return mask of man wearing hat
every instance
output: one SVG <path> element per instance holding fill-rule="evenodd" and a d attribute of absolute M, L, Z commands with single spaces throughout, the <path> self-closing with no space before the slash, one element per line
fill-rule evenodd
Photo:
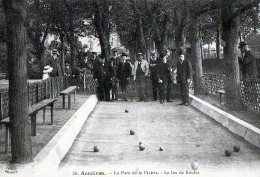
<path fill-rule="evenodd" d="M 167 102 L 172 102 L 171 97 L 171 92 L 173 81 L 173 76 L 174 78 L 173 73 L 174 75 L 173 70 L 173 61 L 171 57 L 171 51 L 169 49 L 165 49 L 164 51 L 164 55 L 166 56 L 168 71 L 167 69 L 167 78 L 166 78 L 167 80 L 166 85 L 167 91 L 166 98 Z"/>
<path fill-rule="evenodd" d="M 42 80 L 46 80 L 46 79 L 50 78 L 50 76 L 53 70 L 53 68 L 48 65 L 44 67 Z"/>
<path fill-rule="evenodd" d="M 149 68 L 150 66 L 150 76 L 152 83 L 153 96 L 153 100 L 156 101 L 157 99 L 157 94 L 158 96 L 157 90 L 158 92 L 158 86 L 157 71 L 157 66 L 159 62 L 159 61 L 156 57 L 156 55 L 154 51 L 152 51 L 151 54 Z"/>
<path fill-rule="evenodd" d="M 51 57 L 48 58 L 45 65 L 46 66 L 48 65 L 53 68 L 53 71 L 51 73 L 51 77 L 57 77 L 62 75 L 61 67 L 59 58 L 58 57 L 58 53 L 57 49 L 53 49 L 51 53 Z"/>
<path fill-rule="evenodd" d="M 159 95 L 161 105 L 162 104 L 164 103 L 165 95 L 165 89 L 167 85 L 168 78 L 169 73 L 167 61 L 167 56 L 165 52 L 161 52 L 163 53 L 160 53 L 160 56 L 159 61 L 157 65 L 157 75 L 156 77 L 158 85 L 159 91 Z"/>
<path fill-rule="evenodd" d="M 129 62 L 127 62 L 127 55 L 126 53 L 122 53 L 121 58 L 122 61 L 119 63 L 118 67 L 118 71 L 119 85 L 122 91 L 123 100 L 126 101 L 128 101 L 127 98 L 128 85 L 129 83 L 132 71 L 132 70 L 131 66 Z"/>
<path fill-rule="evenodd" d="M 113 55 L 110 59 L 110 61 L 109 61 L 113 71 L 112 76 L 112 100 L 118 100 L 118 90 L 119 84 L 118 71 L 118 67 L 120 62 L 120 58 L 118 57 L 118 53 L 117 51 L 113 51 Z"/>
<path fill-rule="evenodd" d="M 147 81 L 146 79 L 149 75 L 149 65 L 147 61 L 145 59 L 144 61 L 143 55 L 142 53 L 138 53 L 137 56 L 138 60 L 136 62 L 135 60 L 133 73 L 134 75 L 134 81 L 136 81 L 138 89 L 139 101 L 148 101 L 148 96 L 146 88 L 147 88 Z"/>
<path fill-rule="evenodd" d="M 242 73 L 243 79 L 257 79 L 258 75 L 257 70 L 256 59 L 253 53 L 249 48 L 247 43 L 245 41 L 241 41 L 239 45 L 239 50 L 240 48 L 243 57 L 241 58 L 240 56 L 239 61 L 242 69 Z"/>
<path fill-rule="evenodd" d="M 182 99 L 182 103 L 179 104 L 182 105 L 188 106 L 189 104 L 189 85 L 191 81 L 193 73 L 193 71 L 191 63 L 189 60 L 185 59 L 185 56 L 182 50 L 180 50 L 178 54 L 179 58 L 179 60 L 177 64 L 177 82 L 180 87 Z"/>
<path fill-rule="evenodd" d="M 109 63 L 106 61 L 104 56 L 99 56 L 96 58 L 97 62 L 94 67 L 93 70 L 93 78 L 97 80 L 98 84 L 97 90 L 96 91 L 98 99 L 101 101 L 105 100 L 106 101 L 110 101 L 110 97 L 111 81 L 111 74 L 112 70 Z"/>

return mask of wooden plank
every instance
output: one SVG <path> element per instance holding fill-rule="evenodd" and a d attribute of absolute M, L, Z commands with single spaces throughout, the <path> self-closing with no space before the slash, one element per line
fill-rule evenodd
<path fill-rule="evenodd" d="M 73 92 L 77 89 L 77 86 L 71 86 L 69 87 L 60 93 L 62 95 L 63 95 L 66 94 L 64 95 L 69 94 Z"/>
<path fill-rule="evenodd" d="M 0 122 L 0 124 L 6 124 L 10 123 L 10 118 L 9 117 L 2 119 Z"/>
<path fill-rule="evenodd" d="M 34 105 L 29 108 L 29 114 L 31 114 L 42 109 L 44 107 L 51 104 L 52 103 L 58 100 L 56 99 L 46 99 Z"/>

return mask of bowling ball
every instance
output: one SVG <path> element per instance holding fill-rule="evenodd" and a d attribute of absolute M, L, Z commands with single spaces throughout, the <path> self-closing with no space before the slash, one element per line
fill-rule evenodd
<path fill-rule="evenodd" d="M 195 160 L 195 161 L 191 163 L 191 167 L 193 170 L 197 170 L 199 165 L 197 160 Z"/>
<path fill-rule="evenodd" d="M 144 151 L 145 150 L 145 146 L 143 145 L 139 145 L 139 147 L 140 151 Z"/>
<path fill-rule="evenodd" d="M 132 130 L 130 130 L 130 135 L 134 135 L 136 133 Z"/>
<path fill-rule="evenodd" d="M 97 146 L 94 146 L 94 152 L 99 152 L 99 150 Z"/>
<path fill-rule="evenodd" d="M 240 151 L 240 147 L 238 146 L 234 146 L 233 149 L 235 152 L 239 152 Z"/>
<path fill-rule="evenodd" d="M 128 113 L 129 112 L 126 108 L 125 111 L 125 113 Z"/>
<path fill-rule="evenodd" d="M 231 156 L 231 151 L 229 150 L 225 150 L 225 154 L 227 157 Z"/>
<path fill-rule="evenodd" d="M 164 150 L 161 146 L 159 149 L 159 151 L 163 151 Z"/>

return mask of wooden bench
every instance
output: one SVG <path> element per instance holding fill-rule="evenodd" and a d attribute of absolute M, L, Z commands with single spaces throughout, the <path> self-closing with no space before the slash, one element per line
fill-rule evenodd
<path fill-rule="evenodd" d="M 49 106 L 50 106 L 51 110 L 51 123 L 49 124 L 53 124 L 53 110 L 54 102 L 58 101 L 56 100 L 58 99 L 46 99 L 30 107 L 29 108 L 29 115 L 31 123 L 31 134 L 32 136 L 36 136 L 36 116 L 38 112 L 38 111 L 43 110 L 43 124 L 45 124 L 45 115 L 46 107 Z M 7 153 L 8 152 L 10 136 L 10 118 L 8 117 L 1 120 L 0 123 L 1 124 L 5 125 L 6 129 L 5 144 L 5 153 Z"/>
<path fill-rule="evenodd" d="M 68 95 L 68 109 L 72 108 L 71 107 L 71 94 L 75 93 L 74 94 L 74 103 L 76 100 L 76 96 L 77 86 L 71 86 L 69 87 L 63 91 L 59 93 L 61 94 L 59 95 L 62 95 L 63 99 L 63 110 L 65 107 L 65 96 Z"/>
<path fill-rule="evenodd" d="M 220 106 L 222 104 L 222 100 L 224 93 L 225 95 L 225 90 L 221 89 L 222 90 L 217 90 L 218 95 L 219 93 L 220 99 Z"/>

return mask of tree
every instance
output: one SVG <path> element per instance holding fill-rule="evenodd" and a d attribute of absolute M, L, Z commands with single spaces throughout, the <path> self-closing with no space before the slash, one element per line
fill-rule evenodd
<path fill-rule="evenodd" d="M 27 77 L 26 46 L 25 47 L 26 39 L 26 30 L 25 26 L 26 20 L 26 6 L 24 0 L 3 0 L 3 4 L 5 11 L 6 16 L 7 32 L 7 38 L 8 60 L 9 84 L 9 112 L 11 127 L 11 141 L 12 157 L 12 161 L 18 163 L 26 163 L 32 161 L 32 147 L 30 129 L 28 115 L 28 105 L 27 82 Z"/>
<path fill-rule="evenodd" d="M 110 56 L 110 52 L 111 48 L 110 43 L 110 35 L 112 28 L 111 30 L 110 17 L 110 5 L 108 1 L 109 0 L 94 0 L 93 5 L 94 3 L 94 16 L 93 23 L 95 27 L 98 37 L 100 41 L 101 49 L 101 55 L 108 59 Z"/>
<path fill-rule="evenodd" d="M 43 71 L 44 64 L 44 60 L 43 58 L 45 50 L 45 43 L 49 34 L 50 34 L 50 29 L 51 21 L 53 13 L 55 7 L 53 6 L 52 5 L 51 0 L 42 1 L 38 0 L 32 0 L 34 1 L 27 0 L 27 8 L 28 16 L 26 25 L 28 37 L 30 41 L 33 45 L 35 50 L 35 54 L 36 58 L 40 64 L 41 71 L 42 69 Z"/>
<path fill-rule="evenodd" d="M 225 100 L 229 109 L 233 110 L 241 108 L 242 104 L 240 90 L 240 77 L 239 73 L 238 54 L 238 42 L 240 26 L 240 21 L 239 16 L 247 10 L 259 5 L 259 0 L 253 0 L 245 2 L 239 2 L 235 0 L 229 1 L 221 0 L 222 5 L 221 9 L 222 27 L 223 40 L 225 41 L 224 52 L 224 58 L 225 66 L 224 70 L 226 78 L 225 81 L 225 91 L 226 93 Z"/>

